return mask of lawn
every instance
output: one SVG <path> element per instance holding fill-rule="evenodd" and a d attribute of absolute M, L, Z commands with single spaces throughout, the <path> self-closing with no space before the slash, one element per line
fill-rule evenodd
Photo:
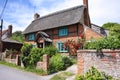
<path fill-rule="evenodd" d="M 57 74 L 50 79 L 51 80 L 66 80 L 66 78 L 67 78 L 74 75 L 73 73 L 69 72 L 62 72 L 58 74 Z"/>

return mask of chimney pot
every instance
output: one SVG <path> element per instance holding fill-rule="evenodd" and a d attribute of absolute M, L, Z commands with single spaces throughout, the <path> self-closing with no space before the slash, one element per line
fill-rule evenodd
<path fill-rule="evenodd" d="M 35 13 L 34 16 L 34 20 L 38 19 L 40 16 L 38 13 Z"/>

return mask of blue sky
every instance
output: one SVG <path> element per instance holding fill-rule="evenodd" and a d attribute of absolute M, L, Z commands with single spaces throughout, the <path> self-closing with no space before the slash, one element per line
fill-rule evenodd
<path fill-rule="evenodd" d="M 73 7 L 78 5 L 82 5 L 83 4 L 82 0 L 8 0 L 8 2 L 6 8 L 2 17 L 4 20 L 4 29 L 7 29 L 7 26 L 11 24 L 13 25 L 13 32 L 19 30 L 23 31 L 31 22 L 32 20 L 33 22 L 33 16 L 35 12 L 39 13 L 41 17 L 42 16 L 43 16 L 57 11 Z M 120 0 L 89 0 L 89 10 L 91 21 L 91 22 L 100 26 L 105 23 L 108 22 L 116 22 L 120 23 Z M 5 1 L 6 0 L 0 0 L 0 14 L 1 12 L 1 11 L 4 5 Z"/>

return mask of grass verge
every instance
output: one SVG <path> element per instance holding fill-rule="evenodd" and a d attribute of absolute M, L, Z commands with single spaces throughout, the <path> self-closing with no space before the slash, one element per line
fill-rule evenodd
<path fill-rule="evenodd" d="M 59 74 L 57 74 L 50 79 L 51 80 L 66 80 L 66 78 L 67 78 L 74 75 L 73 73 L 69 72 L 62 72 Z"/>
<path fill-rule="evenodd" d="M 40 75 L 47 75 L 47 71 L 46 73 L 44 70 L 37 69 L 33 68 L 35 69 L 28 68 L 24 68 L 20 66 L 18 66 L 14 64 L 3 61 L 0 61 L 0 64 L 14 68 L 25 71 L 34 73 Z"/>

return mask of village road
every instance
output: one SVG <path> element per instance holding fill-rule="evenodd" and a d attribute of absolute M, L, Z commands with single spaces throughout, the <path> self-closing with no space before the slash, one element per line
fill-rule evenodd
<path fill-rule="evenodd" d="M 0 80 L 49 80 L 50 78 L 50 76 L 41 76 L 31 73 L 23 71 L 16 69 L 11 68 L 3 65 L 0 65 Z"/>

